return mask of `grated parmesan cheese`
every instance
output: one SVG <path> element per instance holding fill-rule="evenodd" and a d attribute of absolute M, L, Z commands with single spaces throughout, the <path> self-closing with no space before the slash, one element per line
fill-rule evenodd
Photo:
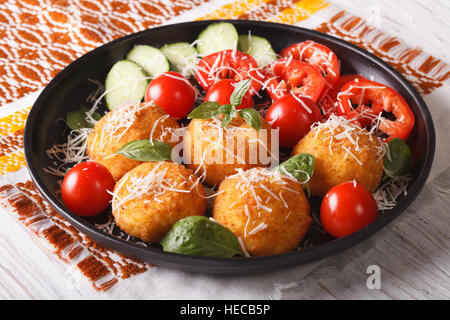
<path fill-rule="evenodd" d="M 117 221 L 119 221 L 121 208 L 128 202 L 133 200 L 140 199 L 145 196 L 150 198 L 152 200 L 159 202 L 164 202 L 158 198 L 168 192 L 190 193 L 193 190 L 189 187 L 186 189 L 185 184 L 192 181 L 188 181 L 184 180 L 180 182 L 176 182 L 166 176 L 167 172 L 169 168 L 160 168 L 166 162 L 158 162 L 148 173 L 139 175 L 131 175 L 125 179 L 121 179 L 116 186 L 113 193 L 112 206 L 113 210 L 117 211 Z M 124 197 L 120 198 L 118 195 L 122 193 L 124 187 L 126 191 Z"/>
<path fill-rule="evenodd" d="M 398 198 L 402 195 L 407 196 L 407 188 L 412 178 L 411 176 L 402 176 L 400 177 L 396 177 L 391 179 L 379 187 L 373 194 L 375 200 L 377 204 L 379 210 L 390 210 L 396 206 Z"/>
<path fill-rule="evenodd" d="M 337 146 L 342 145 L 342 147 L 346 152 L 345 157 L 350 156 L 356 160 L 359 165 L 364 165 L 362 163 L 355 153 L 359 153 L 361 147 L 359 144 L 359 136 L 368 136 L 369 140 L 378 139 L 379 144 L 370 148 L 377 154 L 377 161 L 381 161 L 386 153 L 387 146 L 386 143 L 375 137 L 368 131 L 352 122 L 352 120 L 344 117 L 331 114 L 327 121 L 314 123 L 311 127 L 311 132 L 315 132 L 315 138 L 318 138 L 319 133 L 323 132 L 327 134 L 325 139 L 329 139 L 329 151 L 332 155 L 332 145 Z M 343 145 L 345 141 L 348 141 L 351 147 L 349 148 Z"/>
<path fill-rule="evenodd" d="M 268 226 L 263 220 L 259 225 L 248 232 L 248 227 L 251 223 L 252 218 L 252 214 L 257 214 L 258 219 L 272 212 L 272 208 L 265 205 L 270 201 L 275 202 L 279 202 L 288 210 L 288 205 L 282 196 L 280 192 L 277 196 L 267 185 L 267 183 L 273 184 L 285 189 L 288 192 L 298 193 L 298 191 L 285 186 L 291 181 L 299 182 L 293 177 L 286 176 L 278 171 L 271 171 L 259 168 L 255 168 L 244 171 L 244 170 L 240 168 L 236 169 L 237 173 L 228 177 L 230 179 L 239 179 L 239 183 L 235 186 L 240 192 L 240 198 L 249 193 L 253 199 L 255 204 L 251 206 L 248 202 L 244 204 L 244 212 L 247 218 L 244 230 L 244 239 L 249 235 L 252 235 L 268 227 Z M 256 189 L 258 188 L 265 192 L 266 197 L 257 194 Z"/>
<path fill-rule="evenodd" d="M 47 168 L 43 168 L 44 171 L 53 175 L 63 177 L 72 166 L 80 163 L 89 159 L 86 153 L 87 145 L 87 139 L 92 130 L 89 127 L 76 130 L 72 130 L 67 138 L 67 142 L 62 144 L 55 144 L 46 151 L 48 158 L 53 161 L 52 165 Z"/>

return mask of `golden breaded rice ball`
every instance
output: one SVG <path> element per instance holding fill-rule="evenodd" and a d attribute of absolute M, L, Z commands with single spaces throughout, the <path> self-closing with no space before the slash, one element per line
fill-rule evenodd
<path fill-rule="evenodd" d="M 383 160 L 385 152 L 385 147 L 383 142 L 366 130 L 361 128 L 345 118 L 332 115 L 326 122 L 314 124 L 311 130 L 293 149 L 292 155 L 300 153 L 307 153 L 312 154 L 315 158 L 315 164 L 314 173 L 309 182 L 312 194 L 323 197 L 331 188 L 343 182 L 354 180 L 367 188 L 370 192 L 374 192 L 381 182 L 383 171 Z"/>
<path fill-rule="evenodd" d="M 207 208 L 207 203 L 204 189 L 193 172 L 182 165 L 170 162 L 147 162 L 138 166 L 127 173 L 116 183 L 112 204 L 112 212 L 117 225 L 126 233 L 150 243 L 159 242 L 170 229 L 174 223 L 181 219 L 189 216 L 204 215 Z"/>
<path fill-rule="evenodd" d="M 135 140 L 152 138 L 158 140 L 169 143 L 173 146 L 178 142 L 171 142 L 171 130 L 179 128 L 178 123 L 173 119 L 161 108 L 151 102 L 143 103 L 125 104 L 109 112 L 97 122 L 87 140 L 87 154 L 91 159 L 104 165 L 111 173 L 116 181 L 122 177 L 127 172 L 142 163 L 141 161 L 133 160 L 120 155 L 110 156 L 116 152 L 127 143 Z"/>
<path fill-rule="evenodd" d="M 239 169 L 237 174 L 227 177 L 221 184 L 213 204 L 213 217 L 219 223 L 228 228 L 243 242 L 246 249 L 250 255 L 261 256 L 280 254 L 292 251 L 301 241 L 308 230 L 312 222 L 310 215 L 310 205 L 304 194 L 302 186 L 298 181 L 284 175 L 261 168 L 254 168 L 246 171 Z"/>
<path fill-rule="evenodd" d="M 270 136 L 278 131 L 272 130 L 265 120 L 261 118 L 262 126 L 262 130 L 256 130 L 249 126 L 244 119 L 238 115 L 228 124 L 227 128 L 223 128 L 220 117 L 206 120 L 200 119 L 193 119 L 188 126 L 183 141 L 184 163 L 190 168 L 201 178 L 203 182 L 211 186 L 218 186 L 226 176 L 236 173 L 236 169 L 240 168 L 245 170 L 256 167 L 269 167 L 274 159 L 278 157 L 278 139 L 274 139 Z M 276 144 L 276 146 L 271 145 L 272 139 Z M 276 150 L 276 153 L 271 153 L 271 149 Z"/>

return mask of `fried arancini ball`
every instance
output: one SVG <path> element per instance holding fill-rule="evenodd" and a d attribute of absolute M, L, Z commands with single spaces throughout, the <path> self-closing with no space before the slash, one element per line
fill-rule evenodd
<path fill-rule="evenodd" d="M 309 214 L 310 206 L 305 196 L 301 183 L 294 179 L 283 175 L 278 172 L 274 172 L 261 168 L 253 168 L 246 171 L 239 169 L 237 174 L 227 177 L 221 184 L 213 204 L 213 217 L 217 222 L 230 229 L 238 238 L 240 237 L 249 254 L 259 256 L 274 255 L 292 251 L 300 242 L 311 225 L 312 220 Z"/>
<path fill-rule="evenodd" d="M 270 127 L 265 120 L 261 118 L 262 126 L 262 130 L 256 130 L 247 124 L 244 119 L 237 115 L 228 125 L 225 129 L 222 125 L 221 117 L 206 120 L 200 119 L 193 119 L 188 126 L 183 141 L 184 163 L 196 173 L 201 178 L 203 182 L 211 186 L 217 186 L 223 181 L 225 177 L 236 172 L 235 169 L 240 168 L 246 170 L 255 167 L 269 167 L 273 159 L 277 158 L 277 154 L 273 154 L 270 150 L 274 149 L 278 150 L 278 145 L 272 146 L 271 141 L 278 143 L 278 139 L 273 139 L 271 135 L 279 133 Z"/>
<path fill-rule="evenodd" d="M 151 138 L 166 142 L 174 146 L 176 142 L 171 142 L 171 130 L 179 128 L 178 123 L 167 114 L 163 109 L 151 102 L 143 103 L 125 104 L 110 111 L 97 122 L 89 136 L 87 142 L 87 154 L 93 160 L 107 167 L 117 182 L 125 173 L 142 163 L 141 161 L 133 160 L 120 155 L 111 156 L 127 143 L 134 140 Z"/>
<path fill-rule="evenodd" d="M 117 224 L 125 233 L 151 243 L 160 241 L 176 221 L 189 216 L 204 215 L 207 208 L 207 203 L 203 187 L 191 170 L 179 164 L 170 162 L 147 162 L 138 166 L 127 173 L 116 183 L 112 204 L 112 213 Z"/>
<path fill-rule="evenodd" d="M 338 117 L 333 115 L 326 122 L 314 124 L 311 130 L 293 149 L 292 155 L 300 153 L 307 153 L 312 154 L 315 158 L 315 162 L 314 173 L 308 183 L 312 194 L 323 197 L 331 188 L 343 182 L 354 180 L 364 186 L 372 193 L 380 184 L 383 172 L 383 160 L 385 152 L 385 144 L 368 131 L 359 127 L 343 117 Z"/>

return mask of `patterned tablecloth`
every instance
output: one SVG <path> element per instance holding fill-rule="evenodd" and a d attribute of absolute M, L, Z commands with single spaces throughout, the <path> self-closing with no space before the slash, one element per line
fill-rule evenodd
<path fill-rule="evenodd" d="M 310 282 L 319 283 L 324 273 L 329 273 L 329 268 L 345 268 L 347 264 L 320 262 L 264 276 L 238 277 L 223 277 L 196 275 L 155 267 L 129 258 L 98 245 L 72 227 L 49 206 L 38 193 L 27 172 L 23 151 L 23 131 L 28 112 L 42 89 L 54 76 L 72 61 L 102 44 L 122 36 L 163 24 L 202 19 L 241 19 L 262 20 L 296 25 L 311 28 L 349 41 L 377 55 L 400 71 L 426 99 L 432 112 L 438 136 L 437 153 L 430 180 L 448 175 L 449 135 L 449 86 L 450 68 L 445 62 L 423 51 L 420 47 L 377 28 L 377 9 L 361 18 L 339 7 L 339 1 L 333 3 L 323 0 L 239 0 L 235 1 L 181 0 L 127 1 L 119 0 L 0 0 L 0 202 L 4 208 L 0 213 L 0 256 L 4 255 L 0 261 L 0 298 L 96 298 L 240 298 L 320 297 L 315 290 L 304 292 L 301 288 L 313 287 Z M 437 231 L 437 237 L 446 259 L 442 259 L 443 275 L 448 277 L 449 217 L 443 214 L 444 226 Z M 364 249 L 373 244 L 373 240 L 368 240 L 363 247 L 356 247 L 347 257 L 364 259 Z M 430 296 L 449 296 L 448 283 Z M 20 268 L 13 270 L 14 263 L 5 262 L 19 260 L 24 257 Z M 387 298 L 389 294 L 376 293 L 370 297 Z M 429 190 L 434 185 L 430 183 L 424 192 L 440 194 Z M 444 209 L 449 207 L 448 201 L 442 199 Z M 417 205 L 409 211 L 419 210 Z M 13 233 L 22 235 L 14 239 Z M 441 184 L 448 184 L 448 177 Z M 380 240 L 374 247 L 382 245 Z M 419 293 L 409 296 L 420 297 Z"/>

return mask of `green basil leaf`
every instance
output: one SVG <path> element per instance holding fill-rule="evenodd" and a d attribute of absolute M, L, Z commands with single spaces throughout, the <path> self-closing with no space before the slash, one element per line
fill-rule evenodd
<path fill-rule="evenodd" d="M 304 190 L 308 199 L 311 197 L 311 190 L 310 185 L 307 181 L 305 184 L 304 182 L 303 188 L 304 186 Z"/>
<path fill-rule="evenodd" d="M 232 257 L 236 255 L 243 255 L 236 237 L 230 230 L 219 224 L 210 220 L 203 216 L 190 216 L 176 222 L 160 242 L 164 251 L 188 255 L 214 257 Z"/>
<path fill-rule="evenodd" d="M 144 161 L 163 161 L 171 159 L 171 147 L 169 144 L 156 140 L 141 139 L 143 140 L 135 140 L 130 142 L 126 144 L 118 150 L 115 154 L 119 154 L 133 160 Z"/>
<path fill-rule="evenodd" d="M 251 79 L 246 79 L 236 83 L 235 88 L 232 93 L 230 97 L 230 102 L 233 107 L 236 108 L 240 105 L 244 96 L 248 90 L 250 86 L 251 82 Z"/>
<path fill-rule="evenodd" d="M 384 170 L 387 176 L 392 178 L 406 175 L 411 172 L 412 164 L 412 154 L 410 149 L 404 141 L 400 138 L 394 138 L 388 142 L 388 149 L 384 159 Z"/>
<path fill-rule="evenodd" d="M 226 128 L 233 118 L 234 117 L 230 114 L 226 114 L 222 120 L 222 125 L 225 129 Z"/>
<path fill-rule="evenodd" d="M 221 111 L 221 105 L 217 102 L 205 102 L 201 104 L 198 107 L 191 111 L 192 112 L 188 115 L 188 119 L 209 119 L 215 117 L 220 114 L 224 112 Z"/>
<path fill-rule="evenodd" d="M 272 170 L 277 170 L 281 173 L 286 174 L 286 172 L 293 176 L 301 182 L 305 182 L 309 180 L 313 176 L 315 163 L 315 158 L 313 155 L 305 153 L 301 153 L 293 156 L 276 167 Z"/>
<path fill-rule="evenodd" d="M 84 128 L 93 128 L 94 126 L 93 124 L 88 122 L 86 119 L 86 113 L 90 110 L 86 107 L 82 106 L 81 107 L 78 111 L 68 112 L 66 116 L 66 123 L 69 128 L 73 130 L 76 130 Z M 97 113 L 95 111 L 92 115 L 92 116 L 96 121 L 100 120 L 101 116 Z"/>
<path fill-rule="evenodd" d="M 234 108 L 230 105 L 223 105 L 226 106 L 230 106 L 230 109 L 223 113 L 226 114 L 222 120 L 222 125 L 223 127 L 227 127 L 228 125 L 236 115 L 236 109 Z"/>
<path fill-rule="evenodd" d="M 259 114 L 255 109 L 251 108 L 247 108 L 239 111 L 239 115 L 246 121 L 248 125 L 257 130 L 259 130 L 262 128 L 262 124 L 261 119 Z"/>
<path fill-rule="evenodd" d="M 224 104 L 226 105 L 222 105 L 219 109 L 219 112 L 224 114 L 228 114 L 232 112 L 233 112 L 234 108 L 229 104 Z"/>

